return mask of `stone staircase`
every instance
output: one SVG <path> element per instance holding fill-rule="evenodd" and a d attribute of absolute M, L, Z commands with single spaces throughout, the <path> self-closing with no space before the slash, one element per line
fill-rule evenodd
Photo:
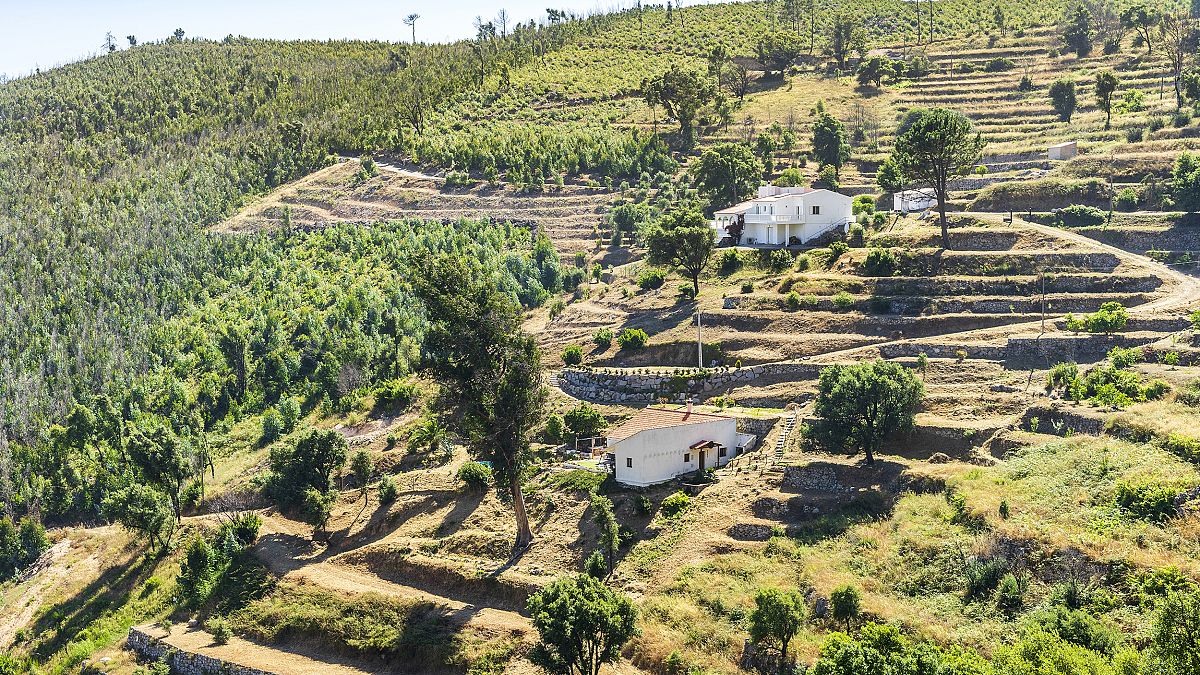
<path fill-rule="evenodd" d="M 776 440 L 774 451 L 774 462 L 779 463 L 783 458 L 787 442 L 796 425 L 798 415 L 798 411 L 793 411 L 790 417 L 784 420 L 781 432 Z"/>

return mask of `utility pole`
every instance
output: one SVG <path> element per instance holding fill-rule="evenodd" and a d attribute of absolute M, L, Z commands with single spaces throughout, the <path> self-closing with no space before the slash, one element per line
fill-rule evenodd
<path fill-rule="evenodd" d="M 701 312 L 698 297 L 695 303 L 697 303 L 696 312 L 697 329 L 698 351 L 698 366 L 702 371 L 704 368 L 703 355 L 703 347 L 701 323 Z"/>
<path fill-rule="evenodd" d="M 1046 304 L 1045 273 L 1043 270 L 1039 275 L 1041 287 L 1041 334 L 1046 332 L 1045 326 L 1046 316 Z"/>

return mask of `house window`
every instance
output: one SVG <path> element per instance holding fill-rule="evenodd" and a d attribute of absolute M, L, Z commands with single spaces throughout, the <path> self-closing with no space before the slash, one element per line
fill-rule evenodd
<path fill-rule="evenodd" d="M 691 460 L 690 459 L 690 453 L 685 453 L 684 458 L 684 462 L 688 464 Z"/>
<path fill-rule="evenodd" d="M 719 457 L 726 457 L 727 455 L 727 449 L 723 446 L 719 448 Z"/>
<path fill-rule="evenodd" d="M 812 215 L 820 215 L 820 206 L 815 206 L 815 204 L 812 208 Z"/>
<path fill-rule="evenodd" d="M 626 458 L 626 467 L 628 468 L 632 468 L 633 464 L 631 456 L 630 458 Z"/>

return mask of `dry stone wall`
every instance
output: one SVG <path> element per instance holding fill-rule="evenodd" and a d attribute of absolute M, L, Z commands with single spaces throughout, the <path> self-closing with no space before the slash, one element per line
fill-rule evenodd
<path fill-rule="evenodd" d="M 174 675 L 276 675 L 271 672 L 231 663 L 208 656 L 181 651 L 167 644 L 161 640 L 135 627 L 131 629 L 127 638 L 126 646 L 141 657 L 153 661 L 166 660 Z"/>
<path fill-rule="evenodd" d="M 690 396 L 700 396 L 741 384 L 747 384 L 758 378 L 786 376 L 797 380 L 814 379 L 819 375 L 820 366 L 815 364 L 783 362 L 705 371 L 684 371 L 668 372 L 660 371 L 569 369 L 561 371 L 558 377 L 560 386 L 565 393 L 580 399 L 598 403 L 617 404 L 647 404 L 663 400 L 682 403 Z"/>

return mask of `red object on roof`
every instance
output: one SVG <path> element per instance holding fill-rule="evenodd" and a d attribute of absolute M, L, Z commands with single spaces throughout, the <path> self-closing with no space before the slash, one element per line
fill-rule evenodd
<path fill-rule="evenodd" d="M 626 439 L 642 431 L 653 429 L 667 428 L 695 424 L 699 424 L 731 419 L 731 417 L 697 412 L 693 411 L 689 413 L 686 409 L 669 409 L 654 407 L 648 407 L 641 410 L 621 426 L 607 436 L 610 443 Z"/>

